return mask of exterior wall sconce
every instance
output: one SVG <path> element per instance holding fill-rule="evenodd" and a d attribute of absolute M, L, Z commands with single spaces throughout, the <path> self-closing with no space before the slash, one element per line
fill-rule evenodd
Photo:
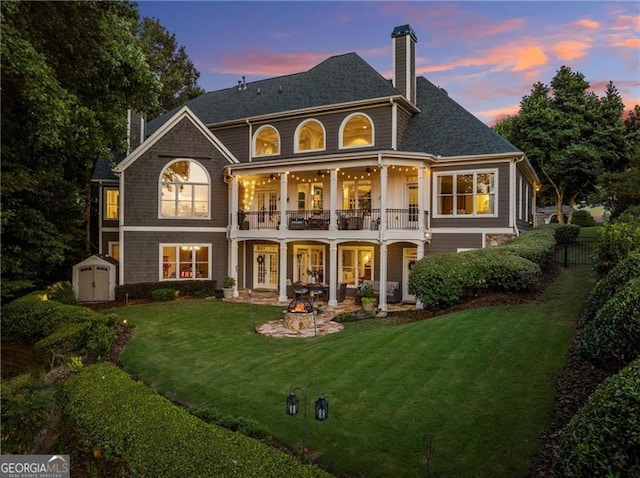
<path fill-rule="evenodd" d="M 318 399 L 315 401 L 314 412 L 314 416 L 316 420 L 323 421 L 329 418 L 329 402 L 324 398 L 324 394 L 320 388 L 311 382 L 306 388 L 292 387 L 286 400 L 286 413 L 291 416 L 297 415 L 300 407 L 298 396 L 296 395 L 296 391 L 300 392 L 303 397 L 303 420 L 302 443 L 302 455 L 304 456 L 306 452 L 306 446 L 305 448 L 306 438 L 307 416 L 307 405 L 308 393 L 311 387 L 317 389 L 320 395 Z"/>

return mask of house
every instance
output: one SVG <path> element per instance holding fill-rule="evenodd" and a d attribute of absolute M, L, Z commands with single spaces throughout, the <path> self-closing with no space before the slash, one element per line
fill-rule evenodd
<path fill-rule="evenodd" d="M 242 81 L 227 89 L 206 93 L 144 125 L 137 117 L 132 120 L 132 151 L 109 172 L 100 176 L 102 212 L 100 251 L 119 258 L 119 283 L 213 279 L 221 283 L 226 274 L 235 277 L 239 288 L 276 290 L 282 303 L 287 301 L 287 285 L 298 282 L 323 284 L 329 306 L 336 306 L 340 289 L 352 295 L 363 281 L 373 281 L 379 289 L 380 308 L 386 310 L 389 285 L 401 289 L 401 300 L 413 301 L 407 286 L 410 267 L 426 254 L 486 247 L 507 239 L 532 226 L 536 191 L 540 182 L 526 156 L 449 97 L 447 92 L 415 73 L 416 34 L 408 24 L 392 30 L 393 79 L 385 79 L 354 52 L 331 57 L 305 72 L 251 82 Z"/>

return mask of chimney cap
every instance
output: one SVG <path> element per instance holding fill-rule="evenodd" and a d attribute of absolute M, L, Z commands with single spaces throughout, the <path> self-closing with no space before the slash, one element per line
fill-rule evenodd
<path fill-rule="evenodd" d="M 407 35 L 411 35 L 413 39 L 413 40 L 417 42 L 417 37 L 414 31 L 409 24 L 404 24 L 406 25 L 396 26 L 393 30 L 391 36 L 392 38 L 399 37 Z"/>

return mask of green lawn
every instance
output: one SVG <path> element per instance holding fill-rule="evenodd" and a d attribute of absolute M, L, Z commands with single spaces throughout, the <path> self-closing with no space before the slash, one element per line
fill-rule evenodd
<path fill-rule="evenodd" d="M 330 418 L 322 423 L 309 418 L 307 440 L 310 455 L 327 470 L 341 477 L 384 477 L 423 476 L 427 465 L 422 446 L 424 434 L 434 435 L 433 477 L 525 477 L 538 447 L 538 435 L 546 429 L 553 400 L 555 376 L 562 370 L 576 321 L 594 281 L 593 273 L 582 268 L 563 272 L 538 303 L 519 306 L 476 309 L 404 325 L 391 325 L 381 320 L 346 324 L 344 332 L 318 339 L 273 339 L 250 332 L 249 305 L 200 300 L 132 306 L 116 310 L 137 328 L 122 357 L 125 367 L 167 396 L 183 402 L 211 407 L 233 415 L 255 419 L 280 441 L 300 450 L 303 422 L 301 416 L 292 417 L 285 415 L 285 399 L 291 386 L 321 385 L 330 403 Z M 282 307 L 253 306 L 253 319 L 258 322 L 281 317 Z M 314 391 L 310 396 L 310 406 L 317 397 Z"/>

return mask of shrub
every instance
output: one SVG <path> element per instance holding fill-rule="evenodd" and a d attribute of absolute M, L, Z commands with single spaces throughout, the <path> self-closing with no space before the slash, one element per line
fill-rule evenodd
<path fill-rule="evenodd" d="M 174 300 L 178 297 L 179 293 L 178 291 L 170 288 L 164 288 L 162 289 L 156 289 L 151 292 L 151 298 L 155 301 L 170 301 Z"/>
<path fill-rule="evenodd" d="M 640 252 L 640 213 L 635 211 L 640 211 L 640 207 L 635 208 L 631 208 L 620 216 L 615 222 L 607 225 L 599 230 L 599 239 L 595 255 L 595 269 L 599 276 L 603 277 L 631 252 Z"/>
<path fill-rule="evenodd" d="M 12 301 L 27 294 L 37 288 L 36 287 L 33 281 L 27 280 L 8 280 L 3 278 L 2 282 L 2 286 L 0 289 L 0 299 L 3 305 L 8 305 Z"/>
<path fill-rule="evenodd" d="M 292 476 L 301 477 L 330 476 L 321 470 L 310 465 L 302 465 L 290 456 L 240 434 L 204 422 L 171 403 L 140 382 L 135 382 L 125 373 L 109 362 L 86 367 L 71 376 L 63 383 L 64 410 L 75 432 L 79 451 L 97 455 L 111 464 L 111 476 L 179 476 L 201 477 L 224 476 Z"/>
<path fill-rule="evenodd" d="M 52 333 L 57 326 L 64 322 L 65 318 L 63 310 L 66 306 L 57 302 L 47 300 L 46 291 L 36 291 L 13 301 L 2 309 L 1 322 L 3 338 L 11 340 L 22 340 L 28 344 L 32 344 Z"/>
<path fill-rule="evenodd" d="M 72 353 L 81 350 L 85 345 L 87 338 L 87 332 L 91 325 L 89 322 L 69 322 L 61 325 L 52 333 L 35 344 L 35 349 L 48 352 L 51 356 L 50 361 L 51 368 L 57 363 L 61 363 Z"/>
<path fill-rule="evenodd" d="M 640 360 L 636 360 L 616 375 L 605 380 L 589 398 L 585 404 L 561 432 L 556 449 L 556 458 L 554 466 L 555 476 L 566 478 L 625 477 L 640 476 Z"/>
<path fill-rule="evenodd" d="M 510 290 L 519 291 L 531 289 L 538 285 L 541 273 L 540 267 L 531 261 L 514 253 L 513 248 L 509 245 L 495 248 L 480 249 L 458 253 L 444 253 L 429 255 L 418 261 L 412 270 L 409 280 L 409 291 L 417 296 L 428 309 L 441 309 L 462 301 L 466 298 L 490 290 Z M 525 242 L 523 246 L 515 246 L 529 248 Z"/>
<path fill-rule="evenodd" d="M 502 250 L 507 250 L 536 264 L 544 271 L 549 270 L 553 263 L 556 243 L 555 234 L 556 227 L 549 225 L 545 225 L 523 233 L 515 239 L 509 244 L 500 248 Z"/>
<path fill-rule="evenodd" d="M 63 282 L 59 282 L 55 283 L 47 288 L 47 292 L 49 300 L 54 300 L 61 303 L 69 305 L 77 305 L 78 303 L 71 283 L 67 281 Z"/>
<path fill-rule="evenodd" d="M 86 351 L 88 359 L 92 362 L 102 360 L 105 356 L 109 354 L 116 339 L 117 335 L 116 330 L 113 324 L 106 323 L 102 321 L 93 321 L 88 331 L 86 339 Z"/>
<path fill-rule="evenodd" d="M 25 374 L 3 382 L 0 391 L 1 398 L 2 420 L 0 424 L 1 447 L 3 454 L 28 454 L 33 453 L 34 442 L 39 433 L 49 424 L 56 408 L 55 393 L 54 387 L 37 380 L 33 380 L 30 375 Z"/>
<path fill-rule="evenodd" d="M 571 244 L 575 242 L 580 232 L 580 226 L 573 224 L 559 224 L 553 228 L 554 230 L 554 237 L 557 244 Z"/>
<path fill-rule="evenodd" d="M 578 350 L 583 355 L 592 362 L 605 368 L 616 369 L 626 364 L 640 356 L 640 277 L 632 280 L 620 290 L 598 310 L 593 320 L 587 323 L 584 327 Z"/>
<path fill-rule="evenodd" d="M 236 282 L 235 278 L 234 278 L 230 276 L 226 276 L 224 279 L 223 283 L 223 287 L 226 288 L 232 288 L 235 286 Z"/>
<path fill-rule="evenodd" d="M 262 425 L 256 420 L 225 414 L 215 409 L 196 407 L 192 407 L 187 410 L 193 415 L 208 423 L 217 425 L 233 431 L 237 431 L 246 436 L 268 443 L 272 442 L 272 437 Z"/>
<path fill-rule="evenodd" d="M 340 323 L 353 322 L 377 318 L 375 312 L 367 311 L 362 309 L 358 309 L 350 312 L 344 312 L 335 316 L 332 320 Z"/>
<path fill-rule="evenodd" d="M 116 300 L 123 301 L 128 297 L 130 299 L 152 299 L 152 291 L 159 289 L 165 289 L 169 288 L 178 291 L 182 297 L 198 297 L 215 296 L 216 288 L 216 280 L 194 280 L 192 281 L 175 281 L 171 282 L 167 281 L 142 283 L 126 284 L 115 287 Z"/>
<path fill-rule="evenodd" d="M 571 219 L 571 223 L 580 227 L 592 227 L 596 225 L 596 223 L 592 215 L 586 210 L 578 210 L 573 213 Z"/>
<path fill-rule="evenodd" d="M 628 257 L 616 266 L 603 278 L 598 282 L 592 291 L 586 305 L 583 317 L 587 322 L 592 320 L 600 308 L 622 287 L 632 279 L 640 277 L 640 252 L 632 252 Z"/>

